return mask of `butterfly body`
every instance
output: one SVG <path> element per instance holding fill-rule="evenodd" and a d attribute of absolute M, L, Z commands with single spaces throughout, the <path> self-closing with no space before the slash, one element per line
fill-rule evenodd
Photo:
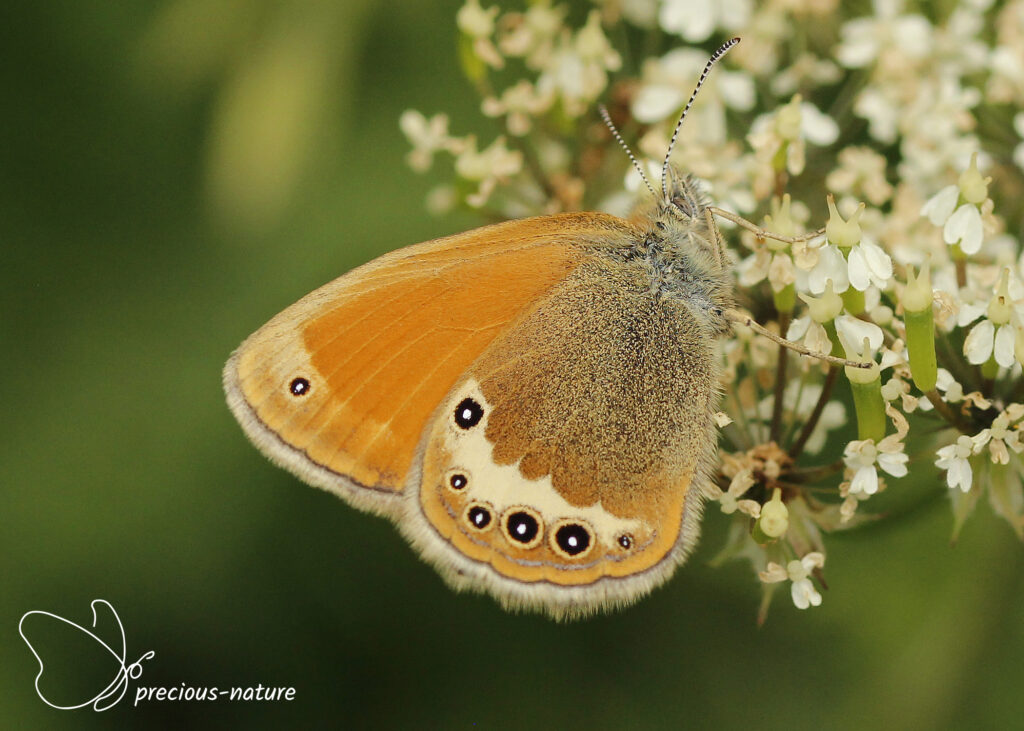
<path fill-rule="evenodd" d="M 600 213 L 561 214 L 499 224 L 392 252 L 328 284 L 281 313 L 242 344 L 225 367 L 224 380 L 230 406 L 248 435 L 270 458 L 309 483 L 331 490 L 356 506 L 391 517 L 418 551 L 455 587 L 487 591 L 512 608 L 539 608 L 555 616 L 574 616 L 634 600 L 667 578 L 698 539 L 700 508 L 713 466 L 719 374 L 714 342 L 729 326 L 722 313 L 732 304 L 730 278 L 700 192 L 693 181 L 673 176 L 669 195 L 627 220 Z"/>

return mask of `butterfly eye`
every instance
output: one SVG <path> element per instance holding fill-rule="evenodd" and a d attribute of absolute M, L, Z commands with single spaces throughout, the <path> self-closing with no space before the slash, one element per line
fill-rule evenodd
<path fill-rule="evenodd" d="M 557 552 L 571 558 L 577 558 L 587 553 L 592 545 L 592 538 L 589 529 L 580 523 L 571 522 L 564 524 L 557 528 L 554 534 L 554 547 Z"/>
<path fill-rule="evenodd" d="M 540 542 L 542 530 L 541 518 L 532 511 L 528 511 L 522 508 L 517 508 L 506 515 L 503 525 L 506 536 L 509 540 L 525 548 L 532 548 Z"/>
<path fill-rule="evenodd" d="M 479 423 L 483 416 L 483 409 L 479 403 L 473 399 L 466 397 L 456 407 L 454 416 L 456 424 L 463 429 L 469 429 Z"/>
<path fill-rule="evenodd" d="M 491 512 L 487 507 L 477 504 L 469 506 L 465 513 L 465 517 L 471 527 L 479 531 L 485 530 L 492 524 L 492 516 Z"/>
<path fill-rule="evenodd" d="M 623 534 L 618 537 L 617 542 L 620 547 L 627 550 L 633 547 L 633 537 L 627 534 Z"/>

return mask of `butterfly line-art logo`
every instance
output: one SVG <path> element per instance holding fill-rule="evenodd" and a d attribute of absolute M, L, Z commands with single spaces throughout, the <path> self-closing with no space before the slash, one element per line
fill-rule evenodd
<path fill-rule="evenodd" d="M 98 629 L 101 607 L 105 608 L 116 624 L 120 635 L 120 651 L 115 650 L 94 632 L 72 621 L 49 612 L 38 610 L 26 612 L 19 622 L 19 633 L 37 660 L 39 667 L 34 683 L 37 694 L 44 703 L 58 710 L 75 710 L 91 705 L 96 712 L 106 711 L 119 703 L 127 691 L 129 679 L 136 680 L 142 675 L 142 663 L 154 657 L 155 651 L 146 652 L 130 665 L 126 665 L 127 652 L 124 628 L 116 611 L 110 603 L 102 599 L 96 599 L 91 602 L 92 616 L 92 630 Z M 24 626 L 27 619 L 33 616 L 40 616 L 67 625 L 89 637 L 110 654 L 113 661 L 111 667 L 114 674 L 108 685 L 100 690 L 92 697 L 80 703 L 69 705 L 60 705 L 47 698 L 40 686 L 40 681 L 45 671 L 43 659 L 25 633 Z"/>

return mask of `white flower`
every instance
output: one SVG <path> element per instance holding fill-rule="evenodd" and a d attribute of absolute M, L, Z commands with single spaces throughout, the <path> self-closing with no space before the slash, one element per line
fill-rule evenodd
<path fill-rule="evenodd" d="M 507 116 L 507 129 L 512 135 L 521 136 L 527 134 L 532 126 L 532 118 L 548 110 L 553 102 L 552 94 L 542 95 L 538 94 L 531 83 L 523 79 L 516 84 L 504 90 L 500 98 L 488 97 L 482 101 L 482 112 L 489 117 Z"/>
<path fill-rule="evenodd" d="M 937 375 L 937 389 L 943 393 L 943 400 L 949 403 L 958 403 L 964 399 L 964 393 L 962 385 L 955 380 L 948 370 L 939 367 Z M 922 403 L 931 403 L 924 400 Z"/>
<path fill-rule="evenodd" d="M 535 70 L 541 69 L 549 62 L 557 36 L 563 27 L 563 20 L 567 10 L 563 7 L 552 7 L 546 2 L 531 3 L 528 9 L 522 14 L 512 13 L 506 14 L 502 20 L 502 27 L 499 31 L 499 46 L 502 52 L 511 57 L 523 58 L 528 68 Z"/>
<path fill-rule="evenodd" d="M 830 354 L 832 350 L 832 343 L 823 325 L 813 320 L 808 313 L 796 319 L 792 320 L 786 334 L 788 340 L 796 342 L 802 340 L 805 346 L 814 353 Z"/>
<path fill-rule="evenodd" d="M 1021 442 L 1019 429 L 1010 429 L 1011 423 L 1018 421 L 1024 414 L 1024 405 L 1018 404 L 1012 404 L 995 418 L 989 428 L 984 429 L 971 439 L 974 447 L 974 453 L 980 453 L 987 445 L 992 462 L 1005 465 L 1009 463 L 1009 453 L 1007 448 L 1011 449 L 1018 454 L 1024 451 L 1024 443 Z"/>
<path fill-rule="evenodd" d="M 970 363 L 976 365 L 985 364 L 994 353 L 996 362 L 1003 367 L 1011 367 L 1015 361 L 1015 329 L 1013 325 L 1007 324 L 999 325 L 998 330 L 990 320 L 984 319 L 972 328 L 964 342 L 964 353 Z"/>
<path fill-rule="evenodd" d="M 900 57 L 888 62 L 895 63 L 900 59 L 921 60 L 927 57 L 931 51 L 933 27 L 927 19 L 920 15 L 896 15 L 902 8 L 902 3 L 877 3 L 874 16 L 854 19 L 844 23 L 841 29 L 842 40 L 836 50 L 836 56 L 839 62 L 849 68 L 862 68 L 880 60 L 882 54 L 889 53 Z"/>
<path fill-rule="evenodd" d="M 969 460 L 974 450 L 974 443 L 971 438 L 965 435 L 960 435 L 956 443 L 940 448 L 937 452 L 938 458 L 935 463 L 939 468 L 947 470 L 947 484 L 949 488 L 959 487 L 965 493 L 970 491 L 972 482 L 972 470 Z"/>
<path fill-rule="evenodd" d="M 809 271 L 798 268 L 796 274 L 796 282 L 798 289 L 809 292 L 815 295 L 822 295 L 825 291 L 828 280 L 832 280 L 833 290 L 837 293 L 844 293 L 850 286 L 848 265 L 847 261 L 839 249 L 830 243 L 819 248 L 817 261 Z"/>
<path fill-rule="evenodd" d="M 864 238 L 850 250 L 848 262 L 849 282 L 857 291 L 865 291 L 872 284 L 883 290 L 893 275 L 893 267 L 891 257 L 879 246 L 868 239 Z"/>
<path fill-rule="evenodd" d="M 756 501 L 752 500 L 739 499 L 755 482 L 750 467 L 741 470 L 734 475 L 727 490 L 723 492 L 716 484 L 711 486 L 711 499 L 718 500 L 722 513 L 731 514 L 738 511 L 755 518 L 759 517 L 761 505 Z"/>
<path fill-rule="evenodd" d="M 809 142 L 815 145 L 824 146 L 831 144 L 837 139 L 839 131 L 837 123 L 809 102 L 803 101 L 801 95 L 797 93 L 789 102 L 770 113 L 761 115 L 755 119 L 747 136 L 748 141 L 755 152 L 757 158 L 769 171 L 774 169 L 775 159 L 780 150 L 785 149 L 786 168 L 792 175 L 798 175 L 803 171 L 805 163 L 805 143 Z"/>
<path fill-rule="evenodd" d="M 969 203 L 964 203 L 958 207 L 945 223 L 943 230 L 943 237 L 945 242 L 950 245 L 959 244 L 962 251 L 969 255 L 975 254 L 980 250 L 983 238 L 983 223 L 981 213 L 977 206 Z"/>
<path fill-rule="evenodd" d="M 822 602 L 822 598 L 819 592 L 815 589 L 810 577 L 815 570 L 824 567 L 825 557 L 821 552 L 810 552 L 801 559 L 789 561 L 785 568 L 775 562 L 769 562 L 764 570 L 758 575 L 763 583 L 776 583 L 787 579 L 791 581 L 791 595 L 794 605 L 800 609 L 806 609 L 812 606 L 819 606 Z"/>
<path fill-rule="evenodd" d="M 959 244 L 965 254 L 975 254 L 980 250 L 983 237 L 983 225 L 982 216 L 978 206 L 970 203 L 964 203 L 956 207 L 960 196 L 960 188 L 956 185 L 950 185 L 943 188 L 925 203 L 921 210 L 921 214 L 927 217 L 935 226 L 943 226 L 943 239 L 948 245 Z"/>
<path fill-rule="evenodd" d="M 879 486 L 879 480 L 876 466 L 893 477 L 902 477 L 908 473 L 906 464 L 910 457 L 903 452 L 904 446 L 895 434 L 881 440 L 876 446 L 873 439 L 852 441 L 845 447 L 843 460 L 846 466 L 853 473 L 848 493 L 867 496 L 877 493 Z"/>
<path fill-rule="evenodd" d="M 740 29 L 748 24 L 753 6 L 750 0 L 721 0 L 717 2 L 707 2 L 703 0 L 664 0 L 659 15 L 659 23 L 662 29 L 669 33 L 679 34 L 684 40 L 693 43 L 700 42 L 708 39 L 717 27 L 730 31 Z"/>
<path fill-rule="evenodd" d="M 839 154 L 839 166 L 829 173 L 826 179 L 826 187 L 833 192 L 854 195 L 862 193 L 872 205 L 878 206 L 890 199 L 894 191 L 886 176 L 887 161 L 882 155 L 867 147 L 845 147 Z"/>
<path fill-rule="evenodd" d="M 872 351 L 878 350 L 884 342 L 884 334 L 880 327 L 874 324 L 849 315 L 845 314 L 836 318 L 835 323 L 840 340 L 843 344 L 853 346 L 859 353 L 865 339 L 869 340 L 869 346 Z"/>
<path fill-rule="evenodd" d="M 787 565 L 787 573 L 792 582 L 791 589 L 791 595 L 794 605 L 799 609 L 807 609 L 811 606 L 819 606 L 822 602 L 822 596 L 814 587 L 810 579 L 811 572 L 816 568 L 823 566 L 824 558 L 822 554 L 814 552 L 807 555 L 802 559 L 790 561 Z"/>
<path fill-rule="evenodd" d="M 978 168 L 978 155 L 975 151 L 971 156 L 970 165 L 960 174 L 957 185 L 946 186 L 925 203 L 920 211 L 936 226 L 943 225 L 943 238 L 946 243 L 952 245 L 958 244 L 963 252 L 968 255 L 975 254 L 980 250 L 984 235 L 983 211 L 989 203 L 987 199 L 987 187 L 992 178 L 983 178 Z"/>
<path fill-rule="evenodd" d="M 407 162 L 414 171 L 423 173 L 430 168 L 434 154 L 443 150 L 452 150 L 454 141 L 448 132 L 449 118 L 444 114 L 437 114 L 428 119 L 418 111 L 409 109 L 403 112 L 399 121 L 400 128 L 414 148 L 407 156 Z"/>
<path fill-rule="evenodd" d="M 467 0 L 466 4 L 461 7 L 456 16 L 456 23 L 460 30 L 473 40 L 472 44 L 475 55 L 487 64 L 495 68 L 500 68 L 504 67 L 504 61 L 490 38 L 495 29 L 495 19 L 499 12 L 499 7 L 492 7 L 485 10 L 480 5 L 478 0 Z"/>
<path fill-rule="evenodd" d="M 631 110 L 636 120 L 649 124 L 668 119 L 673 122 L 693 91 L 693 81 L 701 72 L 707 60 L 706 53 L 695 49 L 683 48 L 670 51 L 660 58 L 645 60 L 643 67 L 642 82 L 633 99 Z M 705 144 L 722 145 L 728 140 L 725 115 L 726 108 L 748 111 L 754 107 L 756 101 L 754 79 L 750 74 L 722 68 L 716 71 L 697 99 L 682 133 L 686 137 L 699 140 Z"/>
<path fill-rule="evenodd" d="M 522 168 L 522 155 L 517 151 L 510 151 L 505 145 L 504 138 L 500 137 L 482 151 L 477 151 L 475 138 L 471 136 L 467 140 L 466 146 L 457 156 L 455 162 L 455 171 L 462 178 L 479 183 L 479 189 L 465 198 L 470 206 L 477 207 L 484 205 L 496 186 L 498 180 L 507 178 L 519 172 Z"/>
<path fill-rule="evenodd" d="M 480 5 L 478 0 L 467 0 L 466 4 L 461 7 L 456 15 L 456 23 L 460 30 L 475 38 L 488 37 L 494 32 L 495 24 L 495 19 L 499 11 L 499 7 L 492 7 L 485 10 Z"/>
<path fill-rule="evenodd" d="M 944 187 L 929 199 L 921 208 L 921 215 L 927 217 L 934 226 L 942 226 L 952 215 L 959 197 L 959 188 L 955 184 Z"/>
<path fill-rule="evenodd" d="M 601 95 L 607 86 L 608 72 L 618 70 L 621 65 L 621 58 L 608 41 L 600 25 L 600 11 L 591 12 L 584 27 L 580 29 L 574 38 L 562 41 L 548 60 L 536 84 L 537 92 L 542 96 L 557 94 L 562 100 L 565 112 L 571 117 L 577 117 L 583 114 L 591 103 Z"/>
<path fill-rule="evenodd" d="M 993 296 L 986 302 L 964 303 L 958 316 L 958 323 L 961 327 L 967 325 L 983 313 L 987 316 L 973 327 L 964 341 L 964 353 L 970 363 L 977 365 L 987 362 L 993 356 L 1000 366 L 1008 368 L 1016 362 L 1016 342 L 1019 334 L 1024 328 L 1024 314 L 1021 310 L 1021 301 L 1013 299 L 1011 288 L 1018 290 L 1016 277 L 1011 280 L 1011 270 L 1006 266 L 1002 271 Z"/>

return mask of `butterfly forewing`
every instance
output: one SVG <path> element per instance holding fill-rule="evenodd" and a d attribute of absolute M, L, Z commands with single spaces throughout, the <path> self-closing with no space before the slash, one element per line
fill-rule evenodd
<path fill-rule="evenodd" d="M 579 243 L 602 238 L 610 227 L 626 225 L 613 217 L 596 214 L 570 214 L 509 222 L 402 249 L 359 268 L 314 292 L 274 318 L 242 344 L 225 367 L 224 380 L 230 406 L 248 435 L 272 459 L 311 484 L 330 489 L 362 508 L 394 514 L 426 423 L 438 404 L 486 348 L 578 266 L 586 251 Z"/>

